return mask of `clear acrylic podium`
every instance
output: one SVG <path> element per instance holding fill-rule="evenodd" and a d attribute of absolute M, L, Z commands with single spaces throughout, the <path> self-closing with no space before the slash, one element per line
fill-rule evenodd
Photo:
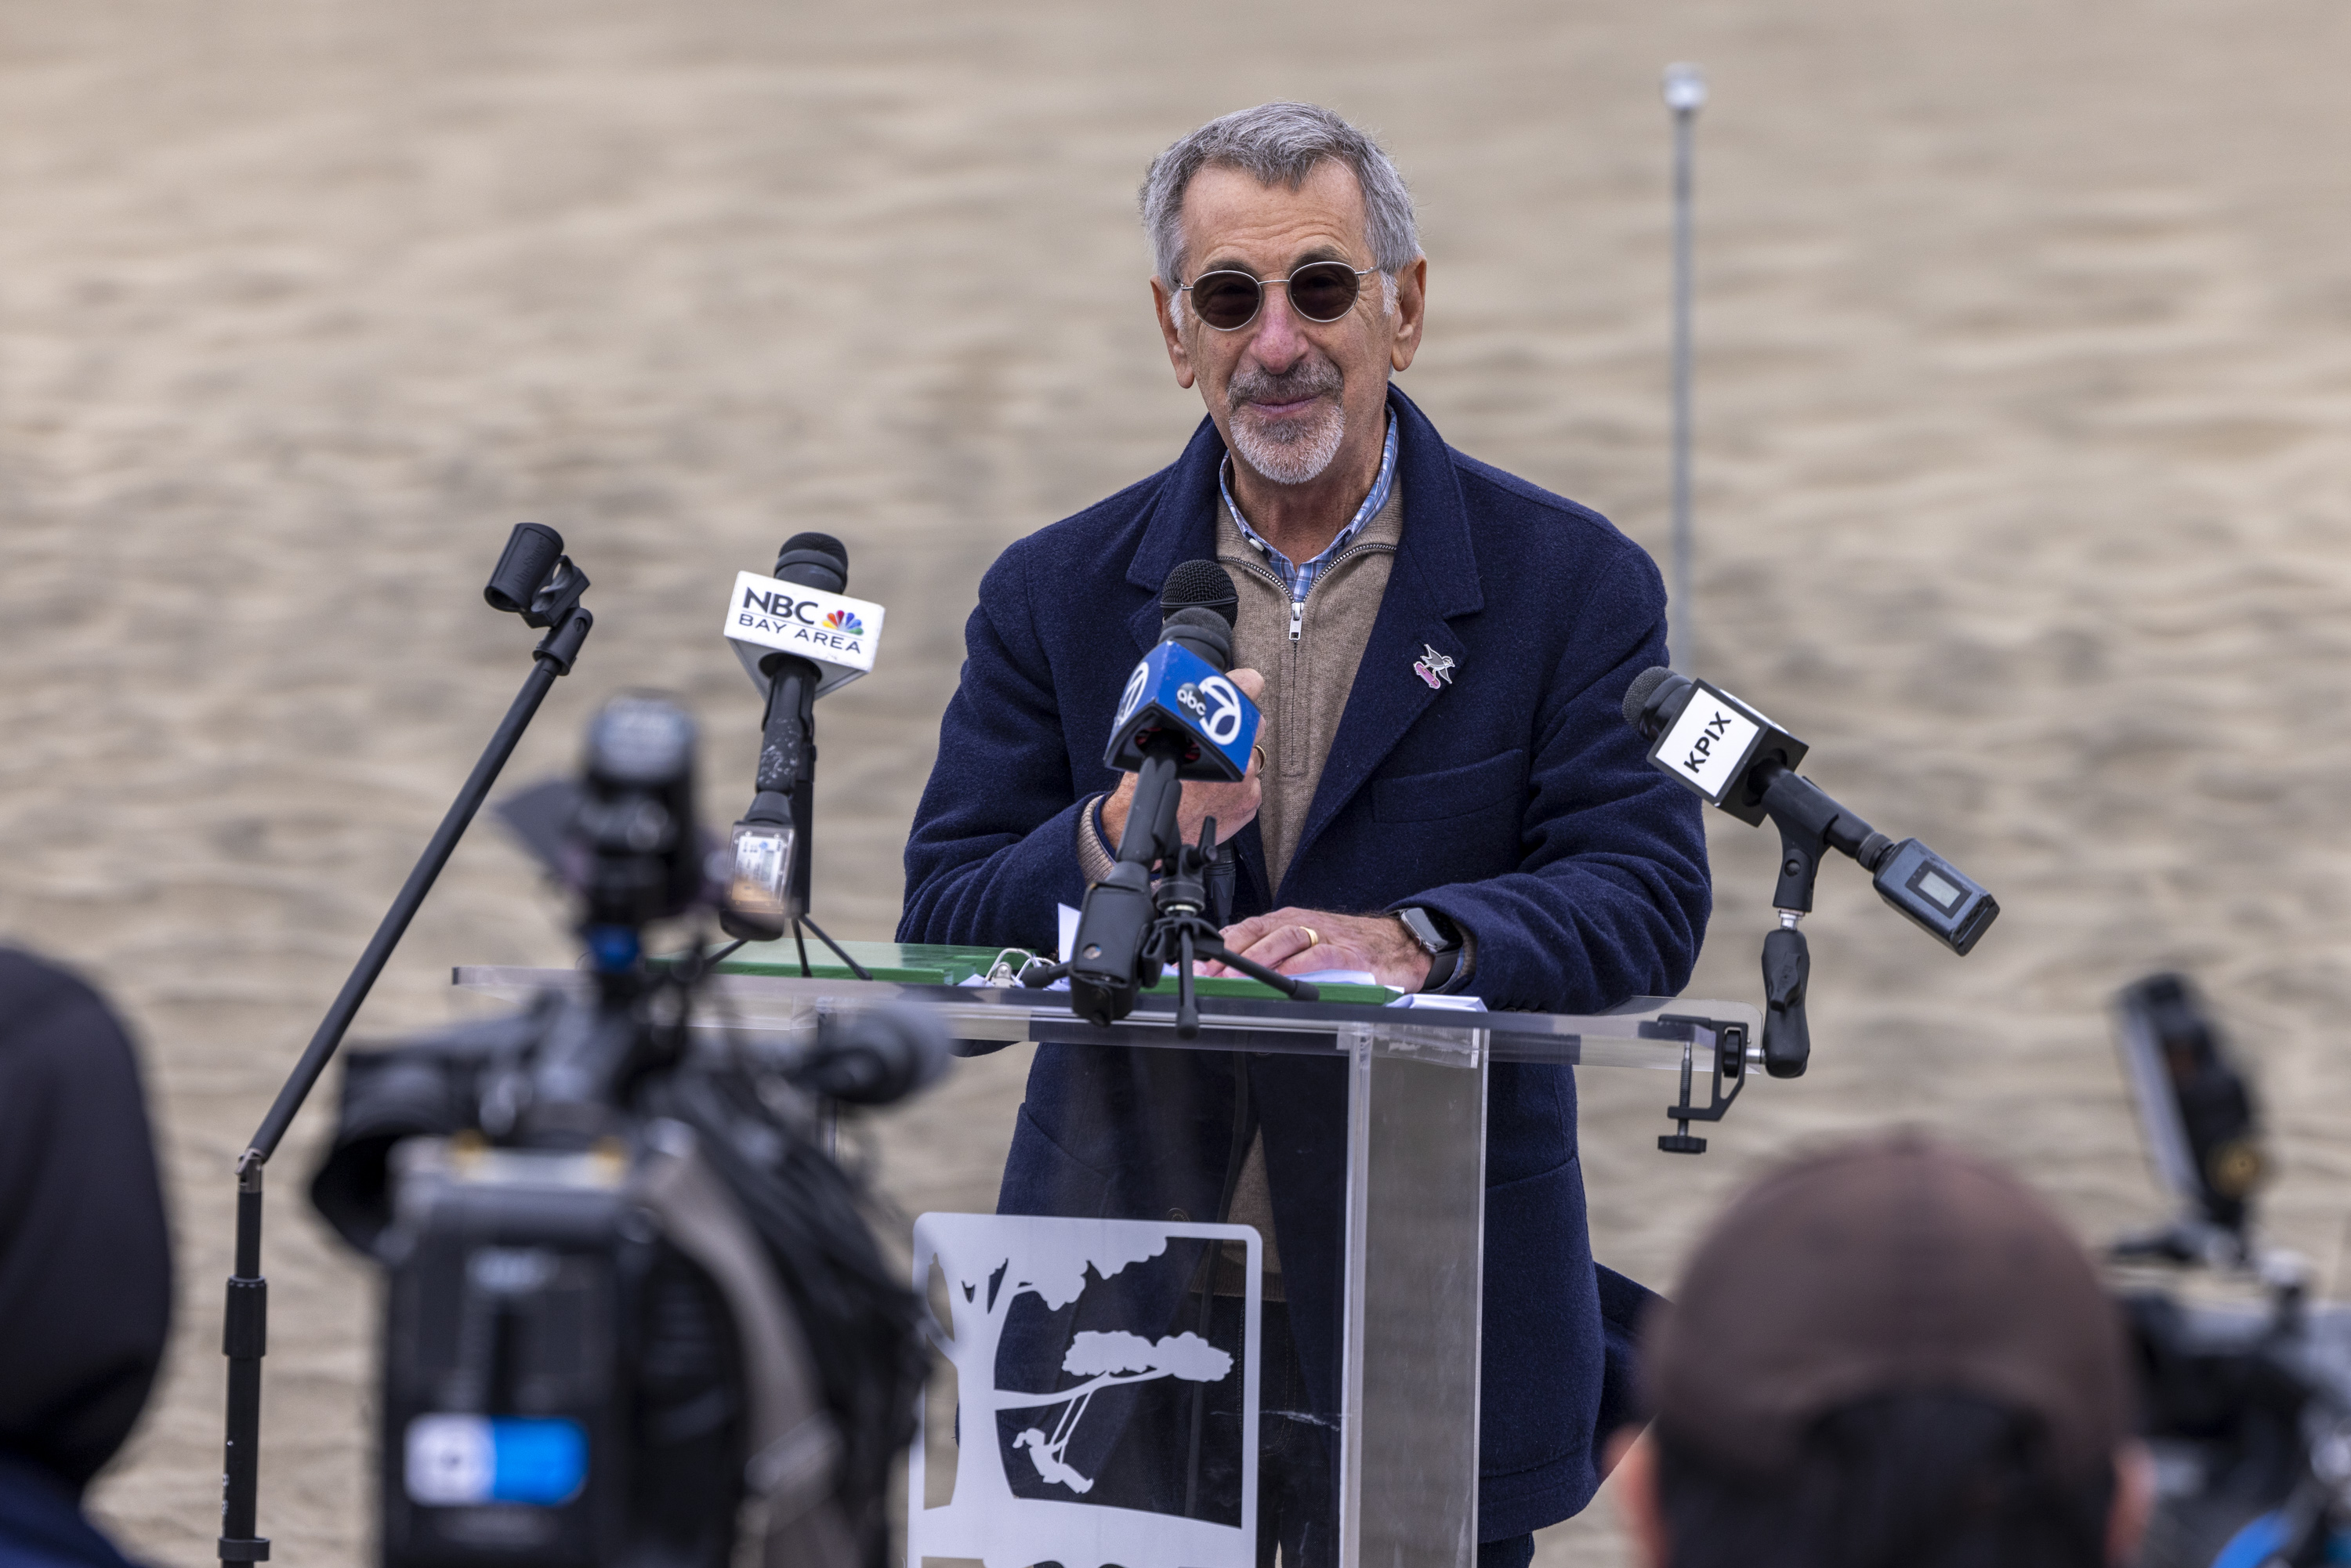
<path fill-rule="evenodd" d="M 905 999 L 935 1010 L 967 1057 L 1033 1042 L 1025 1103 L 958 1111 L 954 1072 L 923 1103 L 925 1137 L 1005 1172 L 1000 1186 L 957 1211 L 897 1217 L 886 1238 L 931 1305 L 939 1359 L 908 1478 L 906 1568 L 1252 1568 L 1277 1540 L 1283 1561 L 1339 1568 L 1472 1568 L 1478 1537 L 1481 1312 L 1489 1088 L 1504 1112 L 1540 1083 L 1522 1064 L 1653 1069 L 1680 1074 L 1681 1101 L 1702 1121 L 1758 1062 L 1759 1015 L 1740 1003 L 1648 1000 L 1600 1018 L 1475 1012 L 1203 996 L 1198 1036 L 1176 1039 L 1171 982 L 1109 1030 L 1073 1018 L 1064 992 L 720 974 L 704 1009 L 711 1026 L 781 1036 L 828 1014 Z M 459 986 L 517 997 L 581 978 L 563 971 L 464 968 Z M 1219 1210 L 1254 1206 L 1273 1237 Z"/>

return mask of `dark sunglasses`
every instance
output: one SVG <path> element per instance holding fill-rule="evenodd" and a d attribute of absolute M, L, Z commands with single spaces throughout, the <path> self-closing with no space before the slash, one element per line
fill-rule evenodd
<path fill-rule="evenodd" d="M 1361 293 L 1361 280 L 1377 268 L 1351 269 L 1340 262 L 1315 262 L 1297 268 L 1289 277 L 1260 280 L 1240 270 L 1220 270 L 1202 274 L 1177 291 L 1192 293 L 1194 309 L 1208 326 L 1223 331 L 1236 330 L 1250 323 L 1260 309 L 1266 287 L 1280 284 L 1288 288 L 1290 306 L 1301 319 L 1317 323 L 1335 322 L 1353 308 Z"/>

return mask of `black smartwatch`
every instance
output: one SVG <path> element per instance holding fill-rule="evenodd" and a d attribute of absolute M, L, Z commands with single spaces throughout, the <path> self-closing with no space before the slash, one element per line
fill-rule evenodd
<path fill-rule="evenodd" d="M 1421 988 L 1427 993 L 1444 990 L 1458 966 L 1463 945 L 1459 930 L 1448 917 L 1437 911 L 1413 906 L 1395 912 L 1413 937 L 1430 956 L 1430 968 Z"/>

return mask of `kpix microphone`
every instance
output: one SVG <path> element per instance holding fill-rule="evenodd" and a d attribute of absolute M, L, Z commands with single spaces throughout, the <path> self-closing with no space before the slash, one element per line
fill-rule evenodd
<path fill-rule="evenodd" d="M 1792 826 L 1856 860 L 1874 874 L 1874 884 L 1885 901 L 1957 954 L 1970 953 L 2000 911 L 1992 896 L 1915 838 L 1894 841 L 1793 771 L 1809 748 L 1757 710 L 1703 681 L 1690 681 L 1662 666 L 1645 671 L 1628 688 L 1623 707 L 1626 720 L 1652 742 L 1651 764 L 1741 821 L 1759 825 L 1768 814 L 1786 831 Z M 1809 912 L 1811 871 L 1806 868 L 1800 901 L 1774 898 L 1777 907 Z M 1791 872 L 1783 864 L 1782 891 L 1790 891 Z"/>
<path fill-rule="evenodd" d="M 1763 1044 L 1766 1069 L 1775 1076 L 1799 1076 L 1808 1061 L 1809 1038 L 1803 1008 L 1809 978 L 1809 951 L 1799 923 L 1810 909 L 1820 861 L 1831 847 L 1853 858 L 1871 872 L 1881 898 L 1958 955 L 1970 953 L 2000 912 L 1991 894 L 1915 838 L 1895 842 L 1794 771 L 1808 747 L 1752 706 L 1704 682 L 1693 681 L 1659 665 L 1636 675 L 1626 691 L 1622 710 L 1628 724 L 1650 741 L 1649 762 L 1714 805 L 1753 825 L 1772 819 L 1782 838 L 1782 858 L 1773 900 L 1781 925 L 1766 936 L 1762 959 L 1767 1004 Z"/>
<path fill-rule="evenodd" d="M 884 612 L 880 605 L 844 597 L 848 565 L 846 547 L 831 536 L 809 531 L 786 540 L 772 578 L 738 573 L 724 631 L 767 698 L 754 802 L 733 831 L 727 887 L 720 924 L 729 935 L 747 940 L 775 940 L 806 914 L 810 901 L 814 766 L 813 706 L 817 698 L 872 669 Z"/>
<path fill-rule="evenodd" d="M 1206 893 L 1194 860 L 1205 863 L 1214 833 L 1188 859 L 1177 828 L 1182 779 L 1236 781 L 1245 777 L 1261 718 L 1256 707 L 1228 677 L 1237 598 L 1226 571 L 1210 559 L 1180 562 L 1164 585 L 1162 637 L 1136 665 L 1123 692 L 1104 758 L 1105 765 L 1138 776 L 1113 871 L 1086 893 L 1069 967 L 1074 1012 L 1104 1025 L 1131 1012 L 1137 988 L 1156 983 L 1162 960 L 1144 956 L 1154 922 L 1171 912 L 1196 919 Z M 1155 867 L 1168 873 L 1156 900 L 1151 877 Z M 1187 955 L 1208 950 L 1187 936 L 1182 951 Z"/>

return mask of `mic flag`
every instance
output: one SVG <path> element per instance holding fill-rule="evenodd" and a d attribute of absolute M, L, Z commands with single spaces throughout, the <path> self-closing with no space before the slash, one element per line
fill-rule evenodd
<path fill-rule="evenodd" d="M 1177 640 L 1158 643 L 1135 666 L 1122 695 L 1104 763 L 1120 771 L 1137 772 L 1144 766 L 1145 744 L 1156 735 L 1173 730 L 1187 742 L 1177 769 L 1177 778 L 1236 782 L 1245 777 L 1260 723 L 1259 712 L 1223 672 Z"/>
<path fill-rule="evenodd" d="M 743 570 L 737 574 L 723 629 L 746 669 L 765 695 L 771 683 L 759 665 L 769 653 L 778 651 L 811 661 L 820 671 L 815 695 L 822 696 L 872 669 L 885 613 L 883 605 Z"/>
<path fill-rule="evenodd" d="M 2000 911 L 1991 894 L 1917 839 L 1892 841 L 1794 771 L 1809 748 L 1759 711 L 1703 681 L 1693 681 L 1660 665 L 1644 672 L 1627 686 L 1622 714 L 1637 732 L 1652 740 L 1648 761 L 1721 810 L 1755 826 L 1770 815 L 1781 829 L 1787 852 L 1774 902 L 1783 912 L 1812 909 L 1812 879 L 1821 852 L 1834 847 L 1871 871 L 1875 887 L 1886 903 L 1960 956 L 1970 952 Z"/>
<path fill-rule="evenodd" d="M 1708 803 L 1757 826 L 1766 814 L 1758 790 L 1746 787 L 1755 766 L 1771 757 L 1792 771 L 1805 757 L 1809 747 L 1758 710 L 1703 681 L 1687 680 L 1660 666 L 1635 679 L 1625 705 L 1628 722 L 1654 741 L 1647 757 L 1650 764 L 1694 790 Z"/>

